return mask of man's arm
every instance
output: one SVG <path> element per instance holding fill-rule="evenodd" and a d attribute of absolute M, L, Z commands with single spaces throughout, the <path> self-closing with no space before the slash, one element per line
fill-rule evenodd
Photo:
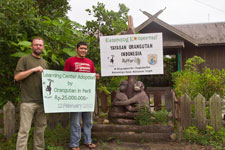
<path fill-rule="evenodd" d="M 43 68 L 40 66 L 34 68 L 21 72 L 20 72 L 16 74 L 15 75 L 14 77 L 15 81 L 19 81 L 24 79 L 31 75 L 33 72 L 43 72 Z"/>

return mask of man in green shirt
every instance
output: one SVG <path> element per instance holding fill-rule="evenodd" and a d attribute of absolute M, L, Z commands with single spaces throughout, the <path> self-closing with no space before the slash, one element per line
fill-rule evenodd
<path fill-rule="evenodd" d="M 44 137 L 44 131 L 47 125 L 46 115 L 44 112 L 42 93 L 42 87 L 41 74 L 43 71 L 43 69 L 47 69 L 47 63 L 41 56 L 44 49 L 44 41 L 41 37 L 37 37 L 32 40 L 31 49 L 32 47 L 32 53 L 20 58 L 17 65 L 14 78 L 16 81 L 20 81 L 21 86 L 21 94 L 20 117 L 20 126 L 17 139 L 16 150 L 27 150 L 27 144 L 30 128 L 31 128 L 32 120 L 34 121 L 34 150 L 45 150 Z"/>

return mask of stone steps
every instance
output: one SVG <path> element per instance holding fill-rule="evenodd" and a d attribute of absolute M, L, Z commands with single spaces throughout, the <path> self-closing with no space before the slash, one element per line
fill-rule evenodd
<path fill-rule="evenodd" d="M 97 139 L 98 140 L 108 140 L 113 139 L 125 142 L 143 142 L 166 141 L 170 141 L 174 136 L 174 128 L 170 126 L 164 125 L 152 125 L 148 126 L 128 125 L 123 125 L 103 124 L 96 124 L 98 125 L 94 125 L 92 129 L 92 137 Z"/>

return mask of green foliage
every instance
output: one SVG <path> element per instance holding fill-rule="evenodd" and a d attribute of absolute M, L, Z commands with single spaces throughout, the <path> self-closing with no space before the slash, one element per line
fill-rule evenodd
<path fill-rule="evenodd" d="M 112 92 L 115 91 L 117 91 L 121 82 L 121 81 L 126 80 L 127 80 L 127 77 L 125 76 L 123 77 L 107 77 L 101 78 L 99 82 L 98 83 L 98 88 L 97 88 L 100 93 L 103 92 L 108 95 Z"/>
<path fill-rule="evenodd" d="M 53 130 L 47 127 L 45 131 L 45 142 L 46 150 L 64 150 L 64 147 L 68 147 L 68 144 L 70 139 L 69 134 L 70 136 L 70 127 L 64 128 L 60 125 L 57 125 L 55 129 Z M 1 134 L 0 135 L 0 149 L 3 150 L 14 150 L 16 149 L 16 145 L 17 135 L 16 133 L 13 138 L 8 140 Z M 33 148 L 33 132 L 34 128 L 32 127 L 29 134 L 28 146 L 28 150 L 32 150 Z"/>
<path fill-rule="evenodd" d="M 17 0 L 11 1 L 5 0 L 1 0 L 0 3 L 0 56 L 1 54 L 0 61 L 0 77 L 1 79 L 0 84 L 3 90 L 0 91 L 0 109 L 4 103 L 5 104 L 8 100 L 15 102 L 15 99 L 18 95 L 18 89 L 16 85 L 13 80 L 14 72 L 18 59 L 11 57 L 11 54 L 15 53 L 18 49 L 15 45 L 15 44 L 20 42 L 22 38 L 23 39 L 27 39 L 27 37 L 26 30 L 30 31 L 29 29 L 33 27 L 34 25 L 35 18 L 37 17 L 37 11 L 35 7 L 33 7 L 34 3 L 32 0 L 27 1 L 23 0 Z M 23 44 L 25 43 L 20 43 Z"/>
<path fill-rule="evenodd" d="M 62 69 L 62 66 L 64 66 L 64 62 L 68 57 L 69 56 L 73 56 L 76 54 L 75 51 L 75 46 L 80 40 L 84 40 L 86 38 L 85 37 L 81 31 L 80 31 L 82 27 L 77 23 L 71 21 L 67 19 L 62 18 L 58 18 L 54 20 L 52 20 L 48 17 L 44 17 L 43 21 L 41 23 L 42 28 L 40 30 L 38 34 L 42 36 L 45 40 L 45 51 L 43 57 L 50 62 L 50 66 L 54 66 L 51 68 Z"/>
<path fill-rule="evenodd" d="M 102 84 L 98 84 L 100 85 L 98 88 L 99 93 L 100 93 L 104 92 L 106 95 L 110 95 L 110 92 L 105 85 L 104 87 Z"/>
<path fill-rule="evenodd" d="M 168 117 L 168 113 L 166 109 L 163 109 L 158 111 L 152 112 L 152 116 L 153 116 L 152 122 L 157 123 L 167 124 Z"/>
<path fill-rule="evenodd" d="M 199 77 L 200 79 L 200 74 L 199 72 L 187 71 L 180 71 L 182 72 L 178 72 L 172 73 L 173 77 L 174 85 L 174 89 L 176 93 L 176 96 L 180 97 L 184 94 L 186 93 L 187 94 L 193 99 L 201 90 L 200 84 L 199 81 L 200 83 Z"/>
<path fill-rule="evenodd" d="M 207 98 L 209 98 L 215 93 L 219 95 L 224 98 L 225 98 L 225 71 L 223 68 L 222 70 L 214 69 L 213 70 L 208 68 L 204 68 L 202 74 L 201 73 L 200 83 L 202 87 L 202 95 L 203 95 Z"/>
<path fill-rule="evenodd" d="M 102 144 L 101 149 L 104 150 L 108 150 L 109 148 L 109 147 L 108 143 L 104 142 L 102 142 Z"/>
<path fill-rule="evenodd" d="M 142 107 L 138 110 L 137 116 L 135 118 L 140 125 L 150 125 L 154 123 L 158 123 L 167 124 L 168 116 L 167 118 L 168 113 L 166 109 L 158 110 L 160 111 L 151 112 L 149 107 L 144 106 Z"/>
<path fill-rule="evenodd" d="M 47 146 L 46 150 L 64 150 L 64 148 L 60 146 L 61 147 L 55 146 Z"/>
<path fill-rule="evenodd" d="M 151 125 L 152 123 L 152 118 L 150 117 L 152 117 L 150 108 L 149 108 L 145 106 L 139 109 L 136 117 L 135 118 L 135 119 L 138 123 L 140 125 Z"/>
<path fill-rule="evenodd" d="M 198 65 L 206 61 L 203 60 L 203 59 L 197 56 L 192 57 L 194 58 L 189 58 L 186 62 L 184 71 L 172 73 L 173 80 L 174 84 L 174 88 L 177 96 L 179 97 L 186 93 L 188 95 L 193 99 L 200 93 L 201 94 L 208 100 L 211 96 L 215 93 L 219 94 L 222 98 L 225 97 L 225 71 L 223 68 L 222 70 L 205 68 L 201 71 L 198 70 Z"/>
<path fill-rule="evenodd" d="M 51 128 L 46 128 L 45 135 L 45 139 L 46 147 L 50 148 L 48 149 L 50 150 L 51 147 L 58 147 L 58 149 L 61 147 L 67 147 L 70 139 L 69 134 L 70 136 L 70 126 L 69 126 L 65 128 L 64 128 L 60 125 L 58 124 L 54 130 L 49 129 Z"/>
<path fill-rule="evenodd" d="M 76 43 L 80 40 L 85 39 L 85 35 L 84 37 L 81 31 L 78 30 L 82 29 L 80 25 L 67 19 L 62 18 L 58 18 L 54 20 L 52 20 L 46 16 L 42 18 L 38 18 L 40 19 L 38 23 L 40 28 L 36 27 L 34 32 L 44 38 L 45 42 L 45 48 L 44 52 L 42 56 L 48 61 L 50 66 L 52 69 L 56 69 L 61 67 L 64 66 L 64 60 L 68 58 L 68 56 L 72 56 L 76 55 L 75 48 L 75 43 Z M 31 47 L 30 49 L 31 42 L 27 41 L 21 41 L 17 44 L 18 43 L 12 43 L 18 48 L 16 53 L 15 53 L 10 56 L 20 57 L 27 54 L 31 52 Z"/>
<path fill-rule="evenodd" d="M 186 60 L 185 69 L 186 70 L 198 71 L 197 70 L 197 66 L 200 65 L 200 64 L 205 62 L 205 60 L 198 56 L 195 56 Z"/>
<path fill-rule="evenodd" d="M 176 64 L 176 59 L 174 57 L 168 58 L 169 57 L 164 57 L 163 59 L 164 63 L 163 61 L 164 67 L 164 74 L 162 75 L 156 75 L 144 76 L 140 76 L 140 80 L 144 83 L 145 87 L 149 87 L 154 86 L 158 87 L 161 86 L 171 86 L 172 84 L 172 77 L 171 73 L 175 72 L 177 67 Z"/>
<path fill-rule="evenodd" d="M 97 5 L 98 6 L 92 6 L 92 10 L 88 9 L 86 9 L 86 10 L 90 16 L 91 15 L 96 18 L 96 20 L 88 21 L 86 23 L 86 31 L 92 35 L 92 36 L 99 35 L 114 35 L 122 31 L 126 31 L 128 29 L 126 24 L 128 20 L 128 13 L 129 9 L 123 4 L 119 4 L 119 11 L 117 12 L 112 11 L 108 10 L 105 9 L 105 5 L 102 3 L 98 2 Z"/>
<path fill-rule="evenodd" d="M 74 50 L 77 43 L 82 40 L 89 42 L 89 51 L 87 56 L 93 60 L 95 64 L 97 72 L 100 72 L 100 64 L 99 39 L 98 34 L 108 35 L 115 34 L 127 29 L 127 24 L 126 26 L 128 8 L 124 5 L 120 3 L 118 12 L 110 11 L 106 10 L 104 4 L 100 3 L 96 6 L 92 6 L 93 10 L 86 10 L 98 20 L 96 21 L 89 21 L 83 31 L 83 26 L 68 19 L 65 15 L 69 9 L 68 1 L 64 0 L 60 1 L 55 0 L 49 1 L 51 0 L 16 0 L 12 1 L 4 0 L 0 0 L 0 55 L 4 57 L 0 57 L 0 77 L 1 79 L 0 84 L 3 90 L 0 91 L 0 109 L 8 100 L 16 104 L 19 102 L 19 88 L 14 82 L 14 71 L 19 57 L 21 57 L 31 52 L 30 43 L 31 38 L 35 36 L 40 36 L 44 38 L 45 42 L 45 48 L 43 56 L 49 63 L 50 69 L 62 70 L 66 59 L 71 56 L 77 55 Z M 123 78 L 117 77 L 113 78 L 109 77 L 100 79 L 98 87 L 102 88 L 107 87 L 106 91 L 110 92 L 116 89 Z"/>
<path fill-rule="evenodd" d="M 221 148 L 225 146 L 225 129 L 223 128 L 219 129 L 221 130 L 215 131 L 212 126 L 208 126 L 203 130 L 199 130 L 195 127 L 194 126 L 190 126 L 190 127 L 183 131 L 183 136 L 184 140 L 186 140 L 195 143 L 203 145 L 208 145 L 216 147 L 218 149 L 223 149 Z"/>
<path fill-rule="evenodd" d="M 199 141 L 201 137 L 199 136 L 199 132 L 198 128 L 194 127 L 195 126 L 190 126 L 190 127 L 185 130 L 184 129 L 183 136 L 183 137 L 184 140 L 193 141 L 191 142 L 195 141 Z"/>
<path fill-rule="evenodd" d="M 3 150 L 15 150 L 16 148 L 16 143 L 17 135 L 15 134 L 12 139 L 7 140 L 2 133 L 1 135 L 0 133 L 0 149 Z"/>
<path fill-rule="evenodd" d="M 68 11 L 71 7 L 70 8 L 68 0 L 59 0 L 61 1 L 57 0 L 36 0 L 38 5 L 38 13 L 42 16 L 47 16 L 52 19 L 62 17 L 66 17 L 66 15 Z"/>
<path fill-rule="evenodd" d="M 30 41 L 33 36 L 42 36 L 45 40 L 45 49 L 43 57 L 48 61 L 51 68 L 54 69 L 61 69 L 64 64 L 64 60 L 70 56 L 75 55 L 74 49 L 74 45 L 80 40 L 86 39 L 85 38 L 84 34 L 80 31 L 82 27 L 77 23 L 70 21 L 65 15 L 69 8 L 67 0 L 57 1 L 46 1 L 40 0 L 36 1 L 30 0 L 16 0 L 12 1 L 6 0 L 1 0 L 0 3 L 0 55 L 4 57 L 0 57 L 0 78 L 2 79 L 0 82 L 1 87 L 5 90 L 0 90 L 0 109 L 8 100 L 17 103 L 19 92 L 18 86 L 14 82 L 14 72 L 18 59 L 17 57 L 21 57 L 31 52 L 30 45 Z M 46 17 L 48 16 L 52 18 Z"/>
<path fill-rule="evenodd" d="M 99 2 L 98 1 L 97 6 L 92 6 L 92 10 L 90 9 L 86 9 L 86 10 L 90 16 L 91 15 L 96 19 L 89 21 L 87 21 L 83 31 L 88 34 L 89 34 L 88 40 L 89 46 L 89 51 L 87 57 L 91 58 L 94 61 L 96 69 L 96 72 L 100 72 L 100 55 L 99 36 L 102 35 L 114 35 L 120 33 L 118 32 L 126 31 L 128 27 L 127 28 L 128 14 L 127 16 L 129 9 L 123 4 L 119 4 L 119 9 L 117 12 L 110 10 L 106 9 L 104 4 Z M 103 77 L 105 78 L 100 78 L 99 82 L 97 82 L 97 86 L 100 91 L 104 91 L 106 94 L 111 92 L 115 90 L 119 87 L 120 81 L 121 81 L 127 78 L 124 77 Z"/>

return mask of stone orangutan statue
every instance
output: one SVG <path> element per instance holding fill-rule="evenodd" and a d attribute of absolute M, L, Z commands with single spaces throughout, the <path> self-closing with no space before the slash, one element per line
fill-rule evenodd
<path fill-rule="evenodd" d="M 128 81 L 125 80 L 120 83 L 120 91 L 118 92 L 117 93 L 112 103 L 112 104 L 111 108 L 109 112 L 109 118 L 111 122 L 119 124 L 136 124 L 136 122 L 134 119 L 134 118 L 137 114 L 138 109 L 145 105 L 145 106 L 149 107 L 149 99 L 147 95 L 144 90 L 144 86 L 142 82 L 140 81 L 138 81 L 133 85 L 134 91 L 133 97 L 129 98 L 128 97 L 126 94 L 128 85 Z"/>

